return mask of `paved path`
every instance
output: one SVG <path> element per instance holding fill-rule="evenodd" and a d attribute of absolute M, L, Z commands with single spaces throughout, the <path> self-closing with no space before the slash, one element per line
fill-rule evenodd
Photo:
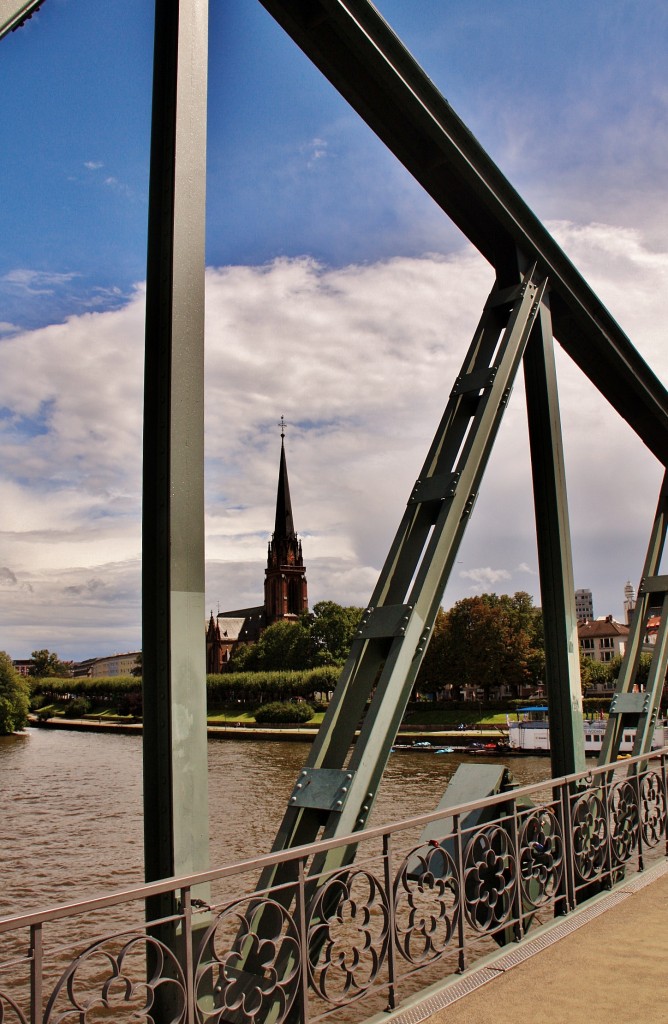
<path fill-rule="evenodd" d="M 668 864 L 664 861 L 641 876 L 633 876 L 622 889 L 606 895 L 589 908 L 583 908 L 552 927 L 552 936 L 561 935 L 547 947 L 548 931 L 528 942 L 539 950 L 523 960 L 520 946 L 487 962 L 484 967 L 461 976 L 449 987 L 394 1014 L 396 1024 L 499 1024 L 668 1024 Z M 473 990 L 452 1002 L 447 1000 L 468 988 Z"/>

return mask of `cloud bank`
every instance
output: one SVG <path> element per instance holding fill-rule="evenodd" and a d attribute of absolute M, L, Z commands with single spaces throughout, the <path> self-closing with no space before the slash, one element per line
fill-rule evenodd
<path fill-rule="evenodd" d="M 207 273 L 206 358 L 206 466 L 207 610 L 260 602 L 267 543 L 272 530 L 280 441 L 278 420 L 287 420 L 286 448 L 296 526 L 303 541 L 311 604 L 326 597 L 347 604 L 366 604 L 492 284 L 491 269 L 469 249 L 447 257 L 431 255 L 329 269 L 310 259 L 279 259 L 267 265 L 212 268 Z M 65 322 L 0 340 L 0 494 L 4 511 L 0 536 L 0 598 L 4 627 L 0 645 L 17 658 L 45 646 L 70 659 L 140 647 L 141 440 L 144 289 L 139 285 L 119 309 L 70 317 Z M 595 614 L 621 614 L 625 581 L 637 583 L 662 473 L 660 465 L 566 357 L 557 350 L 577 586 L 594 590 Z M 444 603 L 470 593 L 529 589 L 539 602 L 528 447 L 522 383 L 518 379 Z M 668 254 L 648 248 L 639 233 L 600 224 L 585 225 L 553 224 L 554 233 L 660 378 L 665 380 L 668 362 L 662 306 L 668 271 Z"/>

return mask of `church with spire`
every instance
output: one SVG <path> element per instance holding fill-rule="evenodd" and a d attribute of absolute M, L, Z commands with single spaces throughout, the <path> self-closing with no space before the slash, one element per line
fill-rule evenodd
<path fill-rule="evenodd" d="M 281 417 L 281 446 L 274 531 L 269 543 L 264 585 L 264 604 L 256 607 L 220 612 L 215 618 L 212 611 L 206 630 L 206 653 L 207 673 L 219 673 L 224 670 L 237 643 L 256 641 L 266 627 L 278 621 L 297 621 L 301 614 L 308 611 L 307 583 L 301 543 L 295 531 L 290 494 L 285 448 L 285 420 Z"/>

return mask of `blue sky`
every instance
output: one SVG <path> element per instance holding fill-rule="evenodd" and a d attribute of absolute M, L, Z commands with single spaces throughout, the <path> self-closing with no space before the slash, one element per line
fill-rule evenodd
<path fill-rule="evenodd" d="M 278 462 L 278 418 L 284 413 L 296 524 L 303 538 L 312 601 L 328 596 L 345 603 L 365 604 L 491 284 L 489 268 L 255 0 L 211 0 L 207 213 L 207 602 L 214 608 L 259 601 Z M 18 658 L 43 645 L 73 658 L 139 646 L 141 357 L 147 209 L 153 5 L 129 0 L 47 0 L 27 25 L 0 42 L 0 184 L 0 486 L 6 519 L 0 526 L 0 644 Z M 662 379 L 668 370 L 662 302 L 668 273 L 666 192 L 668 8 L 659 2 L 559 3 L 381 0 L 378 8 L 533 209 L 543 218 Z M 625 581 L 637 582 L 660 477 L 658 464 L 560 356 L 577 586 L 593 588 L 596 613 L 620 615 Z M 486 483 L 447 600 L 485 589 L 528 589 L 538 597 L 520 384 Z"/>

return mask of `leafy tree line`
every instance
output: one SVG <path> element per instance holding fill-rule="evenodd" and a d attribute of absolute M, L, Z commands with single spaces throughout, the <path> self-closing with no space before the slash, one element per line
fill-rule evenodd
<path fill-rule="evenodd" d="M 542 614 L 527 592 L 518 592 L 513 595 L 485 594 L 460 600 L 447 612 L 441 608 L 437 614 L 432 637 L 417 678 L 416 691 L 425 694 L 432 693 L 460 700 L 467 688 L 482 689 L 486 696 L 493 696 L 504 686 L 517 695 L 523 686 L 536 687 L 544 681 L 544 642 Z"/>
<path fill-rule="evenodd" d="M 250 671 L 301 670 L 329 666 L 341 666 L 349 653 L 351 643 L 359 625 L 363 609 L 351 606 L 343 607 L 331 601 L 321 601 L 316 604 L 311 612 L 305 613 L 296 621 L 278 621 L 267 628 L 256 642 L 238 644 L 232 655 L 230 666 L 232 672 Z"/>
<path fill-rule="evenodd" d="M 317 701 L 324 698 L 334 689 L 338 676 L 338 671 L 331 667 L 298 671 L 276 671 L 233 673 L 207 676 L 207 703 L 210 708 L 232 703 L 252 704 L 301 698 Z M 33 709 L 48 703 L 67 701 L 76 698 L 85 698 L 93 704 L 107 703 L 116 704 L 128 696 L 141 694 L 141 680 L 134 676 L 120 677 L 35 679 L 31 681 L 32 701 Z"/>
<path fill-rule="evenodd" d="M 622 662 L 621 656 L 617 655 L 608 662 L 604 663 L 585 657 L 581 656 L 580 661 L 582 686 L 585 691 L 595 685 L 607 688 L 613 688 L 619 675 Z M 645 687 L 648 680 L 652 657 L 651 653 L 641 653 L 635 677 L 636 684 Z"/>

